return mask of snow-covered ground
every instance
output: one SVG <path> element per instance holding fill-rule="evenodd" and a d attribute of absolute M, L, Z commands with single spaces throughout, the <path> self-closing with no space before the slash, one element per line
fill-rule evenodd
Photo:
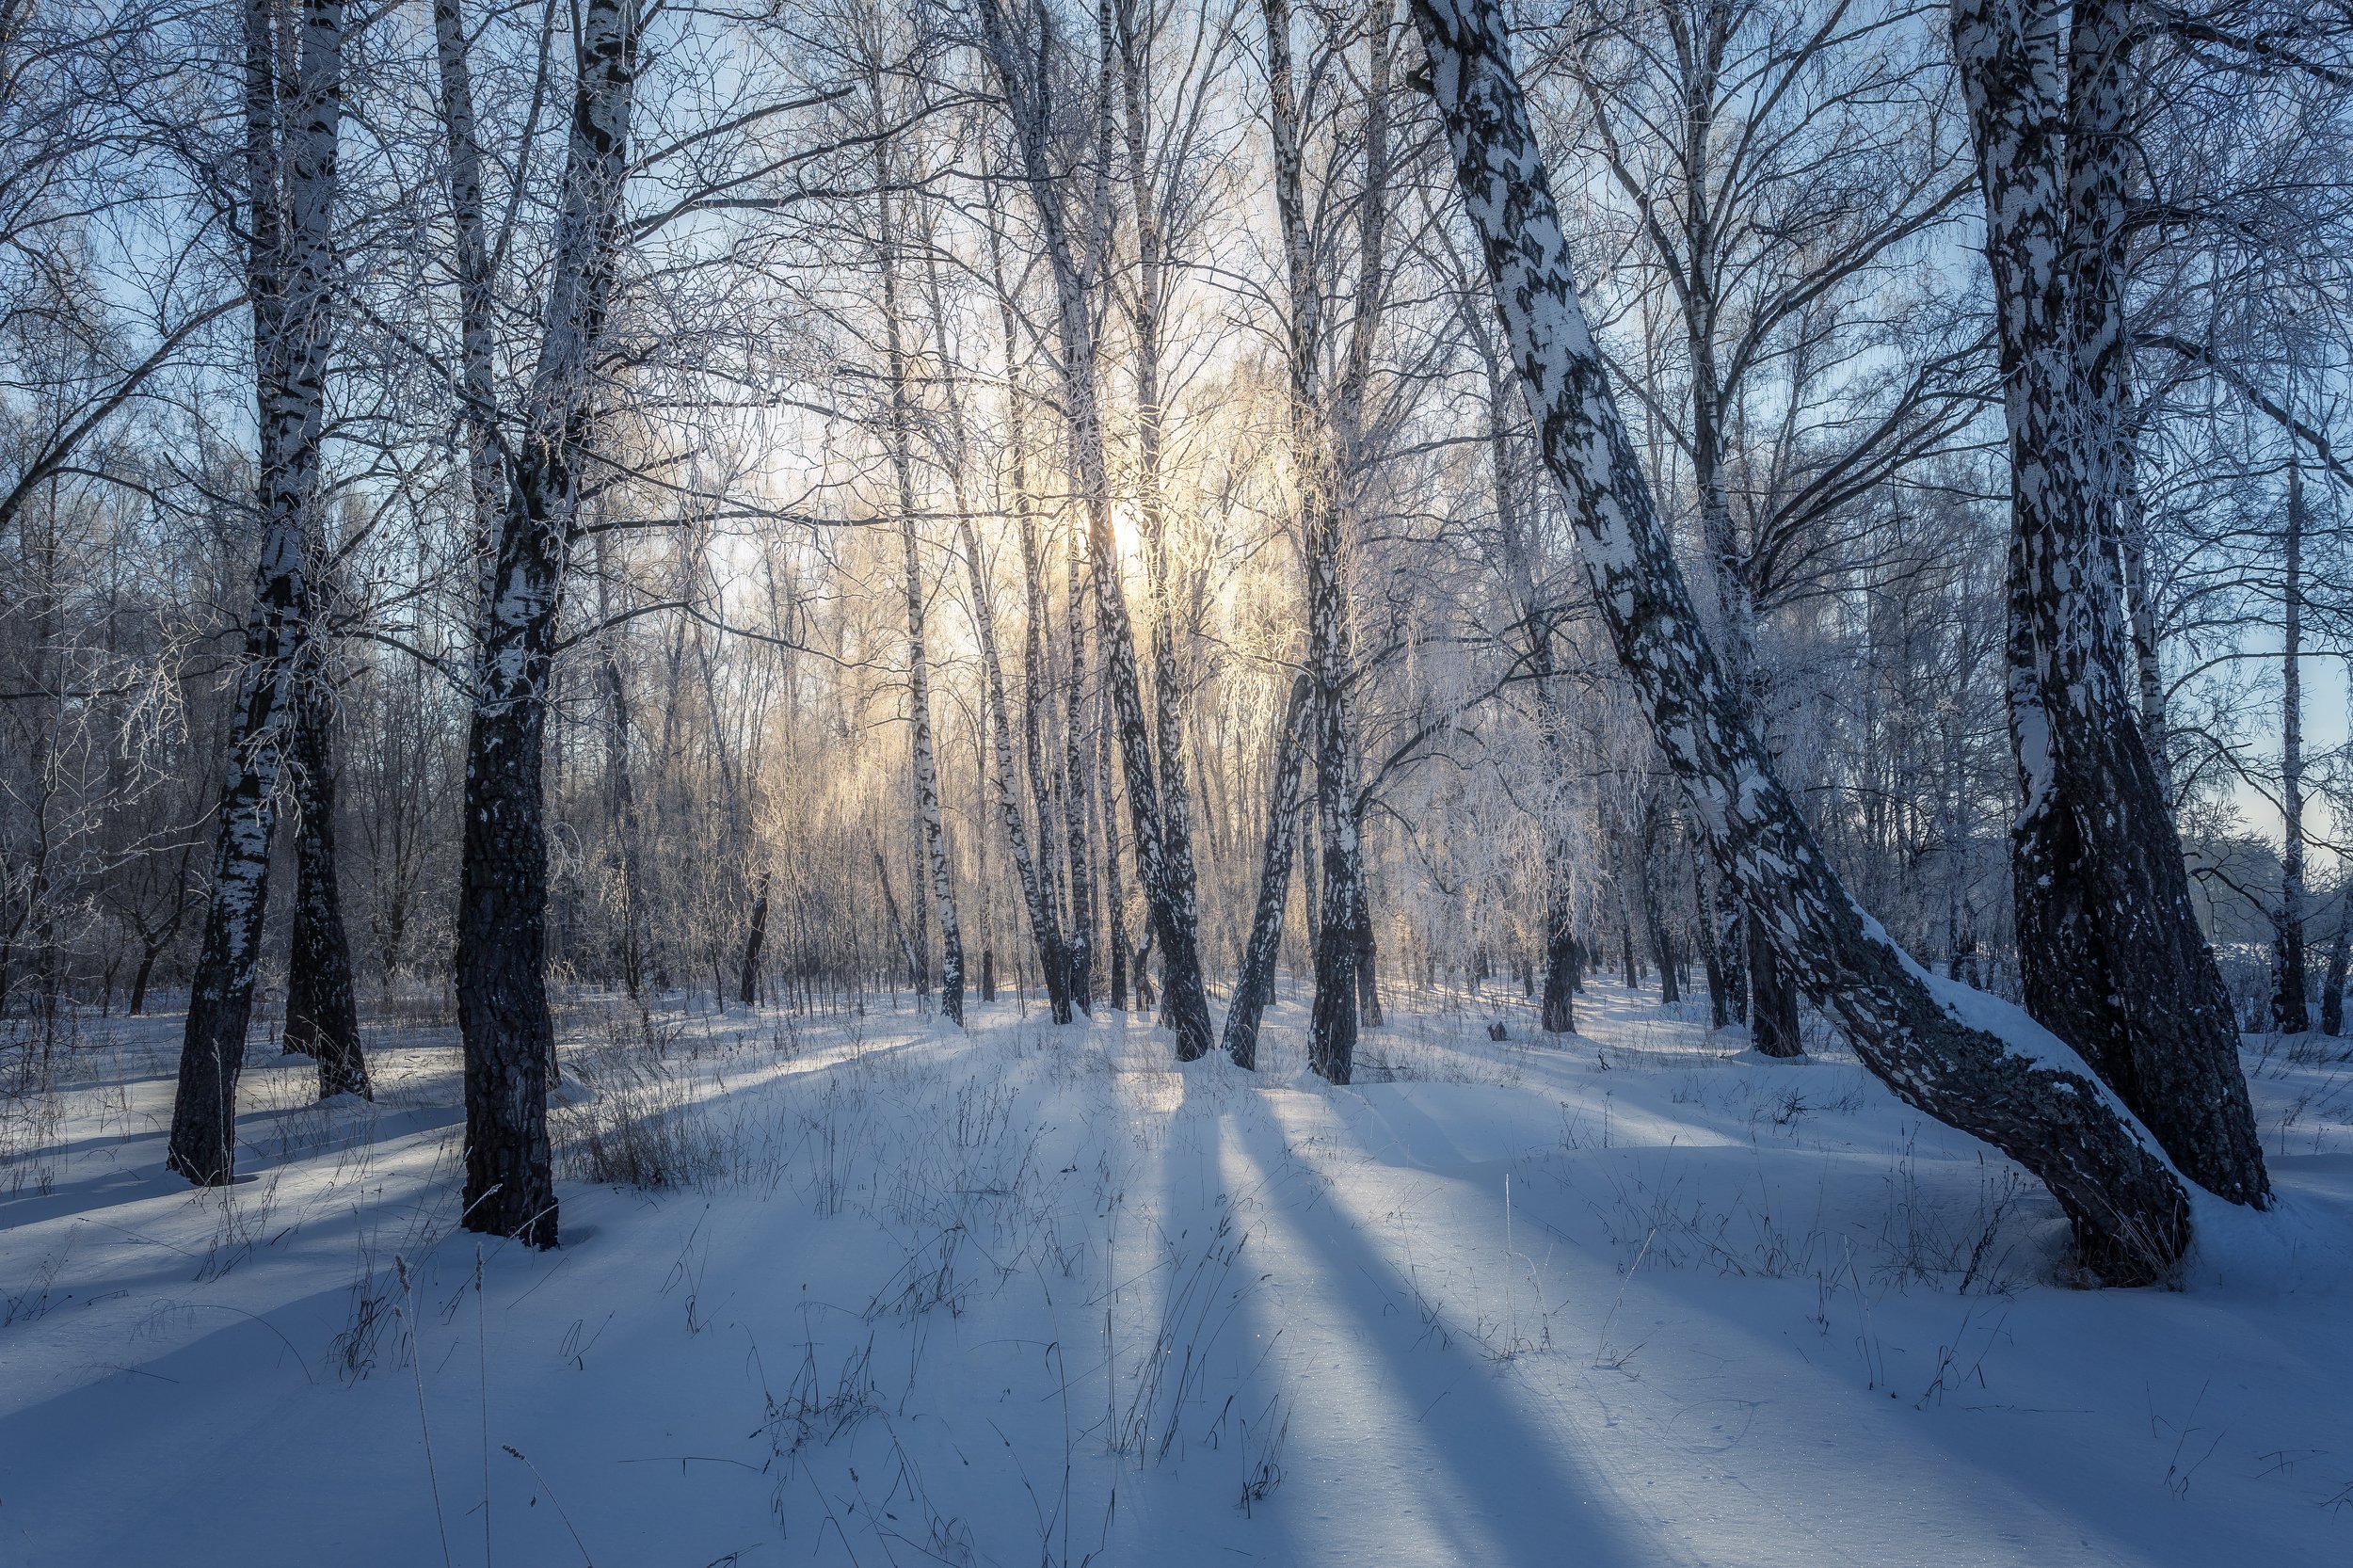
<path fill-rule="evenodd" d="M 1406 999 L 1361 1048 L 1362 1082 L 1336 1092 L 1303 1074 L 1298 999 L 1270 1016 L 1265 1075 L 1168 1062 L 1165 1037 L 1140 1022 L 1056 1031 L 1012 1001 L 979 1009 L 970 1035 L 934 1032 L 909 1012 L 813 1017 L 584 1002 L 569 1011 L 560 1128 L 566 1248 L 536 1256 L 455 1231 L 456 1077 L 451 1038 L 428 1029 L 373 1039 L 380 1100 L 316 1107 L 308 1064 L 257 1054 L 245 1080 L 245 1184 L 198 1195 L 159 1169 L 177 1019 L 85 1028 L 45 1091 L 8 1098 L 0 1181 L 0 1564 L 919 1564 L 2266 1563 L 2353 1562 L 2353 1064 L 2257 1041 L 2248 1059 L 2283 1208 L 2274 1220 L 2217 1226 L 2180 1291 L 2089 1292 L 2064 1287 L 2053 1206 L 1994 1155 L 1907 1112 L 1840 1052 L 1774 1064 L 1709 1039 L 1690 1016 L 1603 984 L 1582 1001 L 1581 1038 L 1536 1043 L 1524 1004 Z"/>

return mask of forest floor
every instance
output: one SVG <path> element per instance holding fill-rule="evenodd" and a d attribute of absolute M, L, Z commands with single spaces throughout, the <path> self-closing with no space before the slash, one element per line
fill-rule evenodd
<path fill-rule="evenodd" d="M 2004 1160 L 1905 1110 L 1834 1046 L 1800 1064 L 1765 1062 L 1678 1010 L 1602 984 L 1581 1000 L 1579 1037 L 1541 1038 L 1522 1002 L 1403 997 L 1360 1048 L 1360 1083 L 1335 1091 L 1304 1074 L 1299 998 L 1270 1016 L 1265 1074 L 1168 1061 L 1166 1036 L 1139 1021 L 1056 1031 L 1012 1000 L 979 1008 L 968 1035 L 882 1008 L 856 1016 L 571 1002 L 557 1124 L 566 1247 L 538 1256 L 454 1229 L 458 1112 L 455 1040 L 430 1025 L 370 1030 L 378 1101 L 314 1104 L 309 1063 L 255 1050 L 245 1082 L 243 1184 L 199 1195 L 160 1170 L 178 1019 L 92 1022 L 0 1112 L 0 1565 L 248 1565 L 1219 1564 L 2335 1564 L 2353 1561 L 2353 1062 L 2293 1042 L 2250 1042 L 2249 1065 L 2282 1208 L 2268 1220 L 2213 1224 L 2179 1289 L 2100 1293 L 2066 1287 L 2054 1207 Z"/>

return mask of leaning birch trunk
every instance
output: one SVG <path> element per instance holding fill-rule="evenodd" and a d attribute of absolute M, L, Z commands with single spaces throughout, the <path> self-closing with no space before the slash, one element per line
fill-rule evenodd
<path fill-rule="evenodd" d="M 1273 998 L 1274 969 L 1279 954 L 1297 837 L 1307 717 L 1311 711 L 1315 684 L 1305 673 L 1296 678 L 1279 724 L 1261 859 L 1261 872 L 1252 927 L 1224 1028 L 1222 1047 L 1237 1066 L 1256 1068 L 1258 1030 L 1263 1012 Z"/>
<path fill-rule="evenodd" d="M 296 895 L 289 956 L 284 1049 L 315 1058 L 321 1099 L 344 1092 L 374 1098 L 358 1029 L 355 985 L 339 891 L 335 831 L 336 790 L 332 770 L 331 712 L 324 681 L 313 681 L 296 697 L 298 709 L 292 746 L 296 799 Z"/>
<path fill-rule="evenodd" d="M 548 854 L 542 779 L 549 678 L 592 414 L 591 382 L 617 264 L 639 31 L 637 0 L 584 0 L 576 47 L 576 85 L 541 345 L 509 482 L 480 638 L 481 657 L 470 725 L 456 979 L 465 1060 L 466 1171 L 461 1224 L 544 1249 L 558 1244 L 558 1222 L 545 1101 L 554 1032 L 546 992 Z"/>
<path fill-rule="evenodd" d="M 1110 507 L 1110 482 L 1096 380 L 1098 360 L 1091 301 L 1073 252 L 1063 189 L 1047 145 L 1049 117 L 1026 40 L 1016 40 L 1000 0 L 981 0 L 982 42 L 1006 103 L 1027 187 L 1039 219 L 1039 241 L 1053 278 L 1057 308 L 1055 328 L 1065 406 L 1080 481 L 1095 595 L 1118 734 L 1139 872 L 1153 932 L 1162 951 L 1164 1010 L 1175 1034 L 1178 1060 L 1195 1060 L 1213 1046 L 1188 888 L 1179 897 L 1161 851 L 1160 793 L 1141 689 L 1132 626 L 1121 584 Z"/>
<path fill-rule="evenodd" d="M 2123 661 L 2127 639 L 2118 569 L 2130 474 L 2125 421 L 2130 356 L 2122 295 L 2132 162 L 2133 18 L 2124 0 L 2080 0 L 2064 13 L 2001 0 L 1953 0 L 1951 31 L 1983 184 L 2011 466 L 2013 516 L 2008 648 L 2011 730 L 2025 801 L 2013 836 L 2012 883 L 2025 996 L 2028 1012 L 2085 1056 L 2190 1177 L 2229 1200 L 2263 1207 L 2269 1188 L 2242 1071 L 2231 1001 L 2197 920 L 2179 843 Z"/>
<path fill-rule="evenodd" d="M 233 1180 L 235 1096 L 249 1019 L 280 788 L 309 662 L 308 541 L 318 527 L 325 370 L 331 344 L 332 217 L 341 101 L 344 10 L 341 0 L 302 0 L 295 126 L 280 127 L 273 4 L 248 0 L 244 9 L 246 165 L 249 200 L 247 265 L 253 308 L 261 546 L 220 806 L 211 893 L 184 1031 L 166 1163 L 200 1186 Z"/>
<path fill-rule="evenodd" d="M 1999 1000 L 1928 975 L 1851 900 L 1773 772 L 1705 636 L 1576 292 L 1566 242 L 1495 0 L 1414 0 L 1468 218 L 1480 236 L 1497 305 L 1547 463 L 1570 504 L 1587 583 L 1667 762 L 1686 789 L 1695 819 L 1735 876 L 1750 907 L 1769 910 L 1775 948 L 1812 998 L 1843 1024 L 1863 1062 L 1909 1105 L 1996 1145 L 2045 1182 L 2072 1221 L 2084 1265 L 2111 1284 L 2161 1279 L 2181 1258 L 2190 1240 L 2188 1197 L 2175 1174 L 2117 1102 L 2065 1045 Z"/>

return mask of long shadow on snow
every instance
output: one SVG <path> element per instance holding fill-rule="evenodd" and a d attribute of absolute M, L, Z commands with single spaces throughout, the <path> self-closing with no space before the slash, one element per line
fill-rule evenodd
<path fill-rule="evenodd" d="M 1568 1560 L 1583 1568 L 1681 1560 L 1689 1554 L 1649 1524 L 1600 1466 L 1577 1463 L 1566 1432 L 1540 1424 L 1497 1387 L 1501 1372 L 1478 1361 L 1475 1349 L 1422 1318 L 1414 1286 L 1326 1197 L 1319 1176 L 1299 1164 L 1260 1090 L 1247 1083 L 1230 1085 L 1231 1099 L 1188 1074 L 1180 1118 L 1200 1120 L 1204 1134 L 1232 1137 L 1236 1152 L 1258 1174 L 1259 1224 L 1294 1247 L 1308 1267 L 1297 1286 L 1342 1310 L 1328 1326 L 1346 1345 L 1366 1394 L 1403 1419 L 1384 1437 L 1384 1463 L 1412 1487 L 1413 1515 L 1442 1539 L 1443 1561 L 1505 1568 L 1555 1568 Z M 1263 1507 L 1262 1521 L 1296 1540 L 1274 1560 L 1300 1563 L 1332 1554 L 1332 1544 L 1302 1510 L 1318 1502 L 1328 1512 L 1351 1506 L 1331 1491 L 1353 1480 L 1377 1485 L 1377 1472 L 1352 1477 L 1305 1477 L 1294 1473 Z M 1314 1429 L 1348 1420 L 1348 1412 L 1321 1406 L 1315 1380 L 1295 1387 L 1293 1448 Z M 1269 1299 L 1247 1304 L 1266 1333 L 1301 1327 Z M 1257 1269 L 1280 1268 L 1275 1259 L 1261 1255 Z"/>

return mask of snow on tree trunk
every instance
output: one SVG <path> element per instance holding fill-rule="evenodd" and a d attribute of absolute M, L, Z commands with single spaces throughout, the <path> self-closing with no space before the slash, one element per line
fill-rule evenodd
<path fill-rule="evenodd" d="M 1308 716 L 1312 712 L 1313 682 L 1305 673 L 1296 678 L 1279 725 L 1260 860 L 1261 870 L 1253 920 L 1223 1032 L 1223 1048 L 1238 1066 L 1256 1068 L 1258 1024 L 1272 998 L 1296 843 Z"/>
<path fill-rule="evenodd" d="M 312 604 L 307 575 L 309 543 L 320 528 L 320 453 L 326 369 L 332 340 L 332 221 L 342 88 L 344 10 L 341 0 L 302 0 L 292 124 L 280 124 L 276 6 L 269 0 L 248 0 L 244 9 L 248 284 L 252 299 L 258 434 L 256 501 L 261 544 L 220 804 L 211 892 L 184 1032 L 167 1164 L 200 1186 L 233 1180 L 235 1096 L 249 1019 L 280 782 L 314 652 L 308 645 Z"/>
<path fill-rule="evenodd" d="M 1729 867 L 1749 907 L 1768 911 L 1774 947 L 1816 1001 L 1842 1022 L 1864 1063 L 1911 1106 L 1995 1144 L 2044 1181 L 2071 1218 L 2085 1265 L 2113 1283 L 2160 1279 L 2189 1244 L 2188 1199 L 2171 1169 L 2070 1048 L 1998 1000 L 1928 975 L 1847 894 L 1752 731 L 1705 636 L 1576 292 L 1568 248 L 1494 0 L 1414 0 L 1468 218 L 1481 238 L 1497 305 L 1547 462 L 1570 503 L 1587 583 L 1667 762 L 1685 788 L 1696 822 Z"/>
<path fill-rule="evenodd" d="M 2025 803 L 2013 832 L 2012 886 L 2026 1009 L 2086 1057 L 2189 1176 L 2223 1197 L 2262 1207 L 2269 1191 L 2241 1067 L 2231 1001 L 2196 919 L 2182 854 L 2124 662 L 2127 640 L 2120 574 L 2131 469 L 2125 415 L 2131 359 L 2122 296 L 2132 152 L 2133 24 L 2123 0 L 2081 0 L 2070 9 L 2021 7 L 2016 0 L 1953 0 L 1951 31 L 1982 178 L 2010 456 L 2013 515 L 2008 645 L 2010 722 Z"/>
<path fill-rule="evenodd" d="M 576 517 L 577 489 L 593 424 L 592 376 L 617 266 L 639 34 L 637 0 L 584 0 L 575 48 L 576 82 L 540 348 L 509 481 L 480 635 L 481 657 L 470 723 L 455 970 L 465 1062 L 466 1141 L 462 1225 L 545 1249 L 558 1244 L 558 1223 L 545 1102 L 554 1036 L 546 990 L 548 842 L 542 778 L 551 664 Z"/>

